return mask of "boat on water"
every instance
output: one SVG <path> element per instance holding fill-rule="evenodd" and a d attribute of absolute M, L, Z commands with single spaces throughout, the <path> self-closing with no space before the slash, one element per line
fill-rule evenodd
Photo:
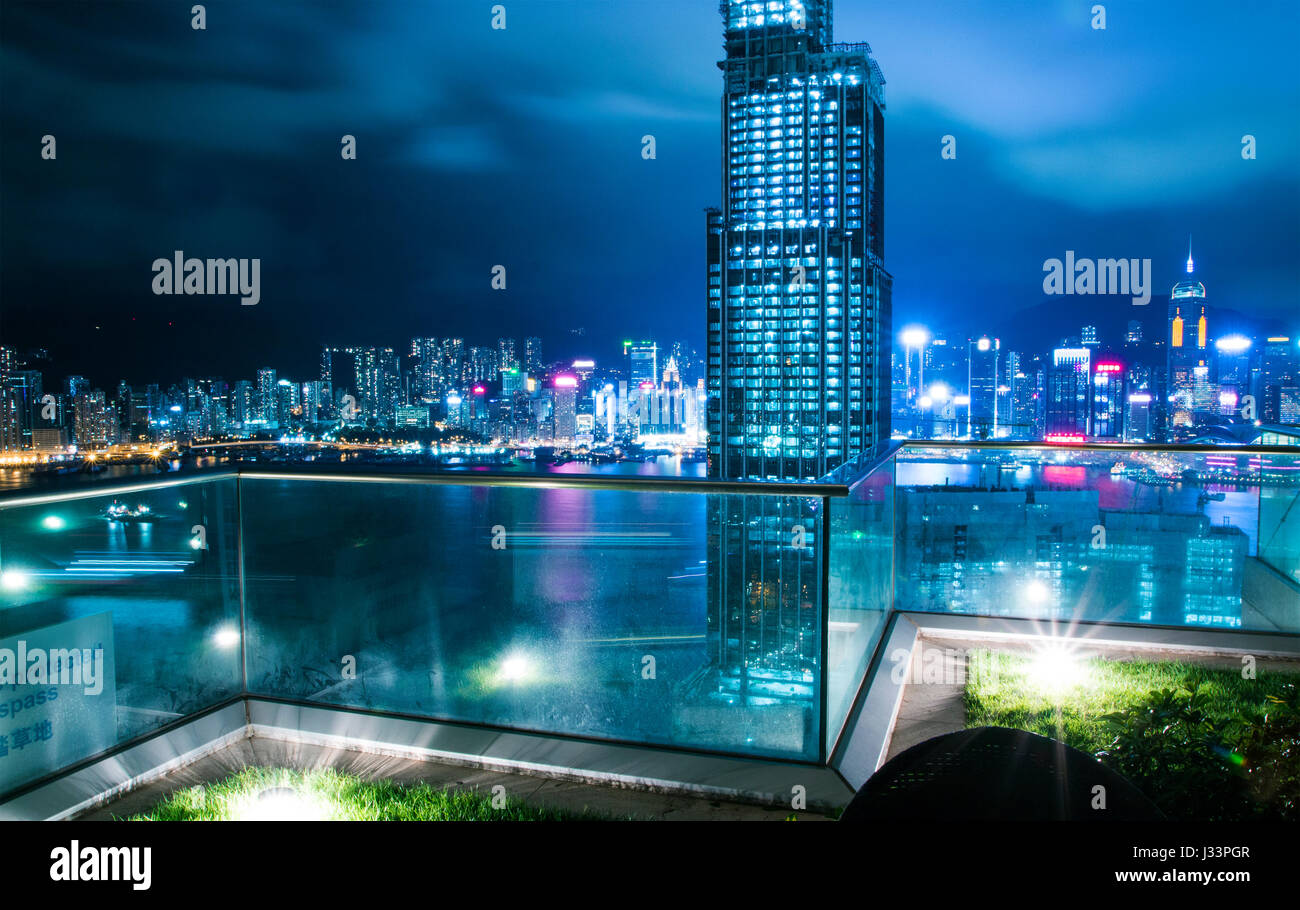
<path fill-rule="evenodd" d="M 1125 474 L 1127 468 L 1124 462 L 1115 462 L 1110 469 L 1109 473 L 1113 476 L 1121 476 Z"/>
<path fill-rule="evenodd" d="M 142 504 L 132 508 L 115 500 L 101 512 L 101 517 L 110 522 L 127 523 L 151 523 L 158 517 L 153 513 L 148 505 Z"/>

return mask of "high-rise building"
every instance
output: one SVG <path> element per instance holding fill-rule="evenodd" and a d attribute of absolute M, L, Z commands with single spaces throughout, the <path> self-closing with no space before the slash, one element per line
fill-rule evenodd
<path fill-rule="evenodd" d="M 1091 361 L 1091 349 L 1084 347 L 1071 348 L 1058 348 L 1053 351 L 1053 362 L 1047 378 L 1047 391 L 1045 437 L 1050 441 L 1083 441 L 1089 432 Z"/>
<path fill-rule="evenodd" d="M 355 374 L 355 389 L 359 416 L 371 419 L 383 426 L 391 425 L 400 399 L 401 386 L 398 359 L 392 348 L 357 347 L 347 349 L 353 359 Z"/>
<path fill-rule="evenodd" d="M 1294 398 L 1294 393 L 1285 396 L 1283 391 L 1300 386 L 1300 356 L 1295 339 L 1285 336 L 1271 336 L 1266 338 L 1260 354 L 1260 367 L 1256 383 L 1256 417 L 1265 423 L 1298 422 L 1293 418 L 1285 420 L 1282 406 L 1284 398 Z"/>
<path fill-rule="evenodd" d="M 257 370 L 257 418 L 263 427 L 274 427 L 278 426 L 276 419 L 277 401 L 277 377 L 276 370 L 269 368 Z"/>
<path fill-rule="evenodd" d="M 21 448 L 22 435 L 20 413 L 18 398 L 10 389 L 11 375 L 17 371 L 17 360 L 15 351 L 11 348 L 0 346 L 0 452 L 14 451 Z"/>
<path fill-rule="evenodd" d="M 707 211 L 707 307 L 710 473 L 716 477 L 814 478 L 890 436 L 891 280 L 883 265 L 883 77 L 866 44 L 833 44 L 830 0 L 726 0 L 721 7 L 725 23 L 723 110 L 723 206 Z"/>
<path fill-rule="evenodd" d="M 997 435 L 1000 346 L 1000 339 L 982 337 L 978 339 L 970 339 L 968 345 L 968 375 L 967 386 L 969 398 L 969 434 L 977 439 L 993 438 Z"/>
<path fill-rule="evenodd" d="M 648 341 L 625 344 L 625 352 L 628 358 L 629 380 L 633 388 L 639 388 L 646 382 L 652 387 L 658 385 L 658 347 L 654 342 Z"/>
<path fill-rule="evenodd" d="M 515 339 L 511 338 L 498 338 L 498 370 L 503 372 L 517 366 L 516 345 Z"/>
<path fill-rule="evenodd" d="M 724 0 L 725 50 L 722 103 L 722 206 L 706 211 L 707 366 L 709 473 L 714 478 L 814 479 L 890 437 L 891 279 L 883 265 L 883 78 L 866 44 L 832 44 L 831 0 Z M 807 497 L 718 496 L 708 505 L 708 641 L 714 672 L 702 680 L 715 702 L 744 705 L 798 723 L 809 723 L 817 712 L 819 660 L 814 644 L 823 618 L 817 606 L 819 517 Z M 803 755 L 815 758 L 818 744 L 803 745 Z"/>
<path fill-rule="evenodd" d="M 1124 442 L 1152 442 L 1154 429 L 1152 405 L 1153 395 L 1146 391 L 1136 391 L 1129 393 L 1127 400 L 1127 414 L 1124 425 Z"/>
<path fill-rule="evenodd" d="M 525 338 L 524 369 L 526 375 L 535 377 L 540 376 L 543 368 L 542 340 L 536 336 Z"/>
<path fill-rule="evenodd" d="M 563 374 L 555 378 L 554 385 L 554 437 L 558 440 L 572 440 L 577 433 L 576 418 L 576 401 L 578 381 L 574 375 Z"/>
<path fill-rule="evenodd" d="M 1231 416 L 1236 414 L 1242 401 L 1249 392 L 1251 376 L 1252 341 L 1244 335 L 1228 335 L 1215 340 L 1215 369 L 1217 389 L 1216 410 L 1220 415 Z"/>
<path fill-rule="evenodd" d="M 1192 277 L 1194 266 L 1189 242 L 1189 254 L 1186 264 L 1186 278 L 1175 285 L 1171 292 L 1169 311 L 1167 387 L 1168 405 L 1168 421 L 1171 428 L 1191 425 L 1196 408 L 1205 405 L 1208 394 L 1208 326 L 1206 316 L 1206 293 L 1204 285 Z"/>
<path fill-rule="evenodd" d="M 1108 441 L 1121 441 L 1123 434 L 1126 400 L 1125 396 L 1124 365 L 1113 358 L 1097 360 L 1093 365 L 1091 396 L 1091 421 L 1090 434 L 1096 438 Z"/>

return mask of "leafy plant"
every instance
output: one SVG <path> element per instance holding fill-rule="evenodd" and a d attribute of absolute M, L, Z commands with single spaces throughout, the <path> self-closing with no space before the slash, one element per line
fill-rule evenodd
<path fill-rule="evenodd" d="M 1125 710 L 1108 713 L 1101 718 L 1115 734 L 1110 746 L 1096 756 L 1130 780 L 1160 807 L 1170 818 L 1208 820 L 1241 819 L 1257 815 L 1255 803 L 1250 799 L 1242 757 L 1229 747 L 1238 723 L 1216 720 L 1207 710 L 1209 698 L 1196 683 L 1190 691 L 1166 689 L 1150 692 L 1141 702 Z"/>

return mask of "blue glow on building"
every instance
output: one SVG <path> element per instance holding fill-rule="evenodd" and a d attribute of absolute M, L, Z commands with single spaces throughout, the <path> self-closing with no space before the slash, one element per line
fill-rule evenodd
<path fill-rule="evenodd" d="M 721 478 L 813 479 L 889 436 L 890 277 L 883 267 L 883 78 L 866 44 L 831 44 L 831 6 L 828 0 L 729 1 L 721 6 L 727 27 L 723 106 L 723 208 L 707 211 L 710 472 Z"/>

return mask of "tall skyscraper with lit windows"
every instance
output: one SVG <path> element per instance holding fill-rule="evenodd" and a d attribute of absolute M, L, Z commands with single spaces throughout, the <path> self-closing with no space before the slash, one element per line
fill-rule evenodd
<path fill-rule="evenodd" d="M 707 212 L 707 282 L 710 475 L 722 478 L 813 479 L 890 436 L 891 280 L 883 265 L 883 76 L 866 43 L 832 44 L 831 0 L 723 0 L 726 57 L 719 65 L 723 72 L 723 206 Z"/>
<path fill-rule="evenodd" d="M 1187 277 L 1172 288 L 1169 309 L 1168 360 L 1167 384 L 1169 424 L 1171 428 L 1191 425 L 1195 410 L 1210 408 L 1208 329 L 1206 314 L 1206 290 L 1204 285 L 1192 277 L 1194 265 L 1189 242 L 1189 253 L 1186 265 Z"/>
<path fill-rule="evenodd" d="M 890 437 L 891 359 L 890 277 L 883 267 L 883 78 L 866 44 L 832 44 L 831 0 L 722 0 L 725 34 L 722 140 L 722 207 L 706 211 L 709 474 L 718 479 L 813 480 Z M 711 496 L 708 508 L 708 630 L 715 673 L 699 680 L 713 699 L 769 712 L 757 729 L 794 732 L 814 723 L 819 702 L 820 536 L 830 525 L 809 496 Z M 804 757 L 815 758 L 820 745 L 803 742 Z"/>

